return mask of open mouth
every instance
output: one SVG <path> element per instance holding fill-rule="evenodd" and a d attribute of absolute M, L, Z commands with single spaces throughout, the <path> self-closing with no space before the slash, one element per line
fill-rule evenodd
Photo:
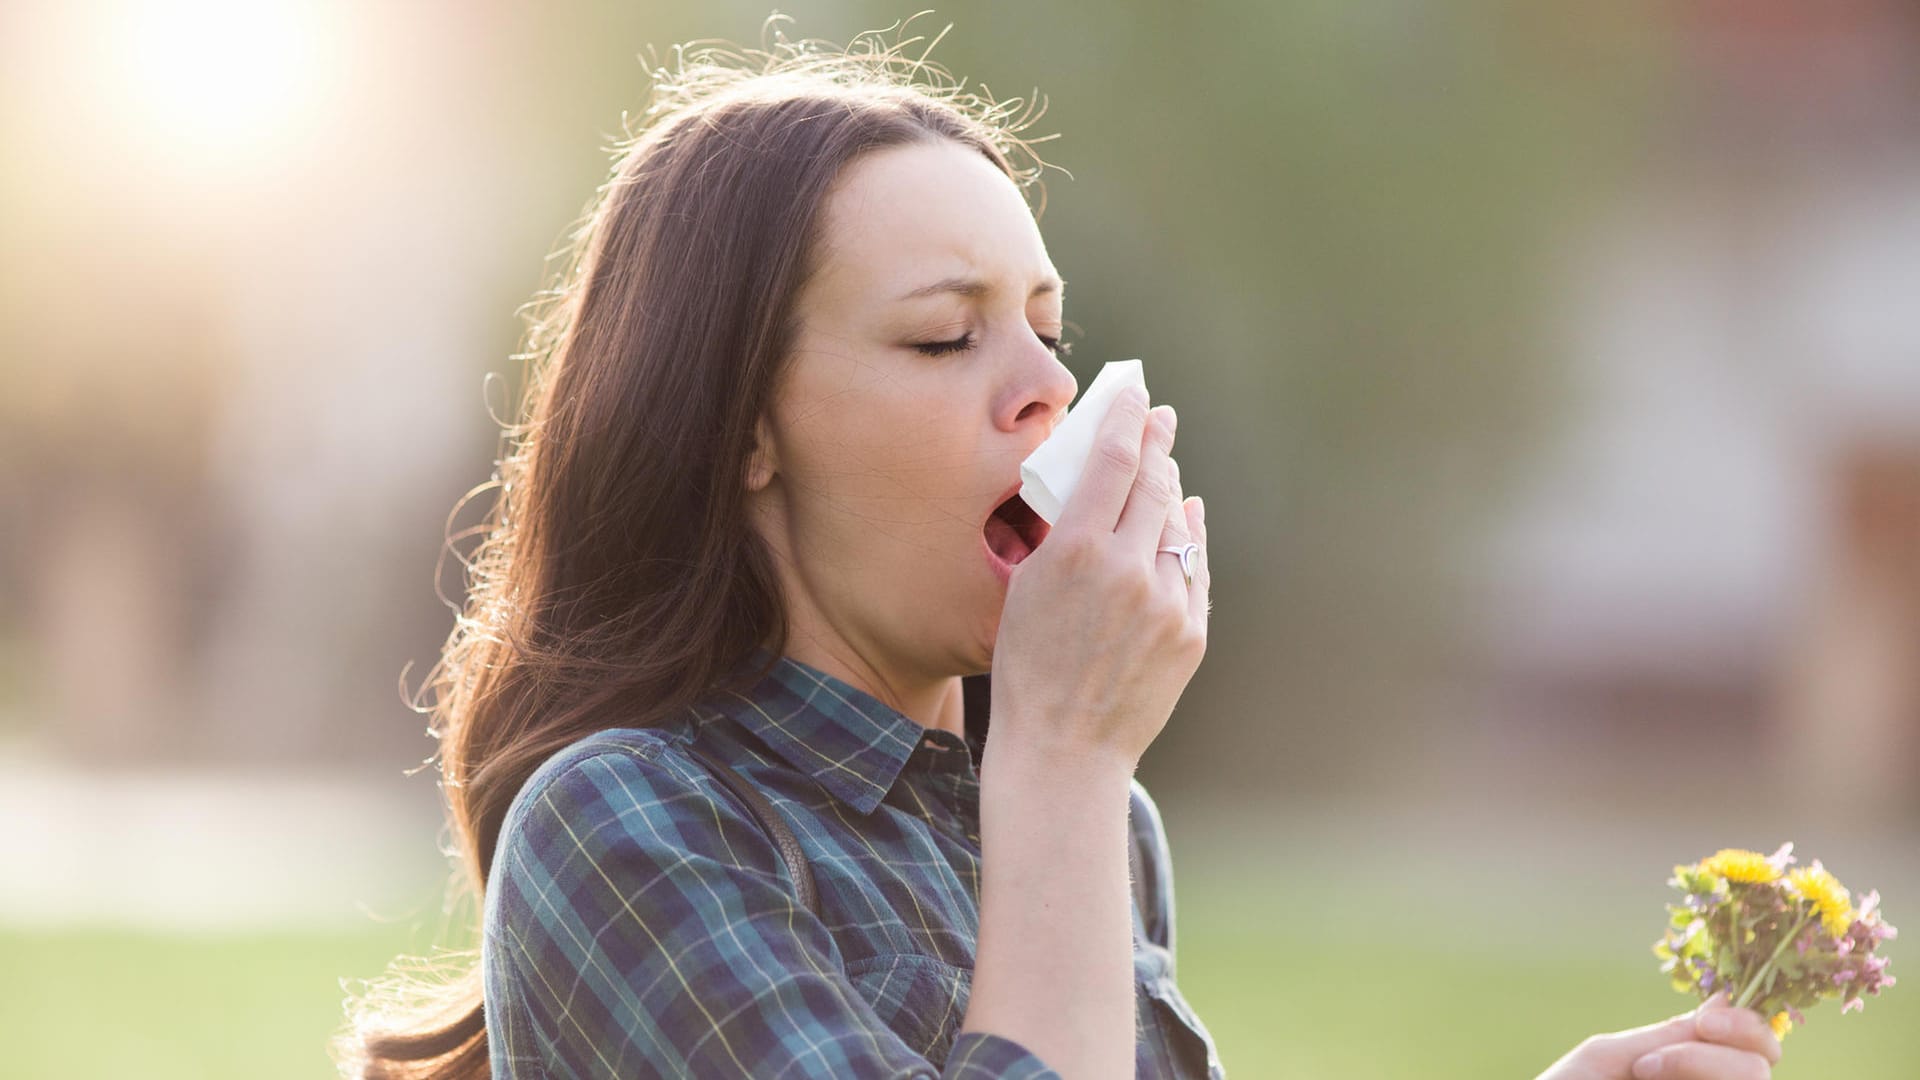
<path fill-rule="evenodd" d="M 994 509 L 982 529 L 990 552 L 1009 565 L 1017 565 L 1041 545 L 1050 530 L 1050 526 L 1015 493 Z"/>

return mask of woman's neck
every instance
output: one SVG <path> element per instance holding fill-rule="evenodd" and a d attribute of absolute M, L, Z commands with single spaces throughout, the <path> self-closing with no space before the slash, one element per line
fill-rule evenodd
<path fill-rule="evenodd" d="M 960 738 L 965 738 L 963 685 L 959 675 L 914 676 L 902 673 L 900 666 L 869 658 L 840 640 L 823 640 L 818 635 L 796 633 L 789 636 L 785 655 L 833 676 L 869 694 L 924 727 L 948 731 Z"/>

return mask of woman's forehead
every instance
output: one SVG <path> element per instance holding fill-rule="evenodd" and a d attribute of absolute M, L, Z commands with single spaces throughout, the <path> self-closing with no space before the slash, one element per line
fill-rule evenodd
<path fill-rule="evenodd" d="M 876 151 L 852 162 L 826 204 L 818 285 L 823 298 L 859 298 L 874 303 L 914 303 L 947 292 L 970 290 L 930 287 L 972 282 L 991 291 L 1016 290 L 1021 293 L 1058 280 L 1032 215 L 1014 182 L 977 150 L 946 140 Z"/>

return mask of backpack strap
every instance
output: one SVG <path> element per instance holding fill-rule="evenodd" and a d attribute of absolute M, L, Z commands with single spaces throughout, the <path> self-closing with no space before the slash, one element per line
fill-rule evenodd
<path fill-rule="evenodd" d="M 797 839 L 778 811 L 762 793 L 726 764 L 700 748 L 689 745 L 688 750 L 705 764 L 720 781 L 746 804 L 776 847 L 795 884 L 799 902 L 808 910 L 819 916 L 817 894 L 811 868 Z"/>

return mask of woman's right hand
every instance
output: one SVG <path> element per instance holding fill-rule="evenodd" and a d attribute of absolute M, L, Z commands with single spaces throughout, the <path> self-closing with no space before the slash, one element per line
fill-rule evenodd
<path fill-rule="evenodd" d="M 1170 456 L 1177 421 L 1170 406 L 1149 409 L 1144 389 L 1120 393 L 1101 423 L 1084 474 L 1042 545 L 1014 568 L 996 638 L 991 686 L 994 740 L 1005 738 L 1028 752 L 1113 758 L 1131 770 L 1163 727 L 1205 652 L 1210 577 L 1205 556 L 1206 534 L 1201 499 L 1184 500 L 1177 469 Z M 1191 585 L 1185 583 L 1177 557 L 1157 550 L 1191 541 L 1202 544 Z"/>
<path fill-rule="evenodd" d="M 1755 1010 L 1726 1006 L 1724 994 L 1717 994 L 1696 1010 L 1644 1027 L 1590 1037 L 1541 1075 L 1540 1080 L 1769 1080 L 1772 1066 L 1781 1060 L 1781 1045 L 1764 1019 Z"/>

